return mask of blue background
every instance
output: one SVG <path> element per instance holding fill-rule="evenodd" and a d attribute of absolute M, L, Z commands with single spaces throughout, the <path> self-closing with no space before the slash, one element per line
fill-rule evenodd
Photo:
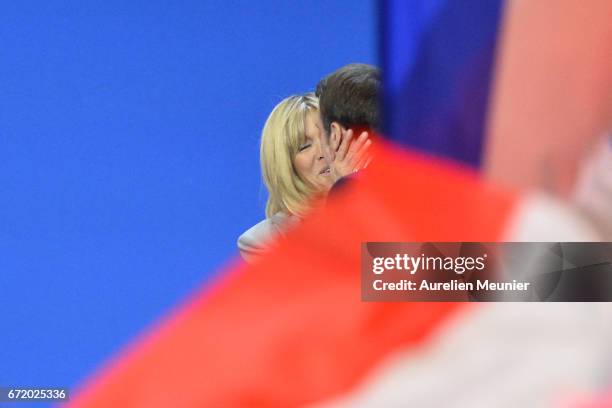
<path fill-rule="evenodd" d="M 322 76 L 349 62 L 376 63 L 376 6 L 374 1 L 293 2 L 283 1 L 197 1 L 4 2 L 0 21 L 0 386 L 73 386 L 182 299 L 210 279 L 227 260 L 236 256 L 235 241 L 241 232 L 262 218 L 266 195 L 260 180 L 258 149 L 260 129 L 273 106 L 288 94 L 312 90 Z"/>

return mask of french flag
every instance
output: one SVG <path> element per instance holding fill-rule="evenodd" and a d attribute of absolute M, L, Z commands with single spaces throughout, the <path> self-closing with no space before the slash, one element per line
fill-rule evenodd
<path fill-rule="evenodd" d="M 362 242 L 469 241 L 598 241 L 592 226 L 562 202 L 534 191 L 545 187 L 562 197 L 569 189 L 589 140 L 612 126 L 612 2 L 595 0 L 587 4 L 570 0 L 543 1 L 447 0 L 410 1 L 387 0 L 380 3 L 386 141 L 377 141 L 374 161 L 360 177 L 329 198 L 326 206 L 307 218 L 255 265 L 231 261 L 215 283 L 199 290 L 86 381 L 68 405 L 72 407 L 276 407 L 302 406 L 341 407 L 459 407 L 580 406 L 574 395 L 606 393 L 612 386 L 612 307 L 604 303 L 514 304 L 362 302 L 360 283 L 360 250 Z"/>

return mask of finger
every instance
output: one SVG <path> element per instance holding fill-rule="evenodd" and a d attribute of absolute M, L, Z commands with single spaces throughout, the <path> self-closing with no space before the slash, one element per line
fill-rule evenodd
<path fill-rule="evenodd" d="M 343 160 L 345 157 L 350 144 L 351 140 L 353 136 L 353 131 L 350 129 L 346 130 L 346 132 L 343 128 L 342 133 L 342 140 L 338 149 L 336 157 L 337 160 Z"/>
<path fill-rule="evenodd" d="M 355 153 L 357 156 L 361 156 L 369 149 L 372 144 L 372 140 L 367 138 L 367 132 L 366 135 L 361 144 L 361 145 L 356 147 L 356 149 L 357 149 Z"/>
<path fill-rule="evenodd" d="M 359 153 L 363 148 L 367 149 L 371 144 L 371 140 L 367 138 L 369 137 L 368 132 L 362 132 L 360 136 L 352 143 L 347 154 L 347 161 L 358 161 L 360 158 Z"/>
<path fill-rule="evenodd" d="M 363 169 L 367 160 L 367 157 L 361 157 L 358 162 L 355 164 L 354 169 L 353 171 L 355 172 L 360 170 Z"/>
<path fill-rule="evenodd" d="M 364 152 L 359 158 L 354 168 L 358 170 L 366 168 L 370 163 L 372 159 L 372 154 L 367 154 L 367 151 L 364 151 Z"/>

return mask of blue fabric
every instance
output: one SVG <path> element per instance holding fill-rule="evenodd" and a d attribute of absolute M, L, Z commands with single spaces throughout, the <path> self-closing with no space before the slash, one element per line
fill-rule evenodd
<path fill-rule="evenodd" d="M 430 0 L 416 1 L 384 0 L 381 12 L 382 46 L 384 132 L 389 138 L 406 146 L 459 161 L 478 168 L 482 161 L 483 138 L 498 29 L 502 7 L 501 1 L 491 0 L 452 1 Z"/>

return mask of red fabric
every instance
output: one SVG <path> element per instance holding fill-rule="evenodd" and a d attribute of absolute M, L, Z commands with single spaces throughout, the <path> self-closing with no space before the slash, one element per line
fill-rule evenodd
<path fill-rule="evenodd" d="M 379 146 L 375 161 L 357 180 L 329 199 L 326 208 L 313 214 L 289 234 L 287 241 L 280 242 L 276 250 L 256 265 L 241 264 L 224 273 L 222 282 L 203 290 L 149 335 L 135 344 L 91 381 L 71 403 L 71 407 L 164 407 L 294 406 L 324 400 L 350 390 L 378 363 L 392 351 L 421 343 L 449 317 L 468 306 L 460 303 L 365 303 L 360 301 L 360 242 L 366 241 L 500 241 L 503 227 L 514 202 L 512 195 L 491 190 L 466 171 L 388 148 Z"/>

